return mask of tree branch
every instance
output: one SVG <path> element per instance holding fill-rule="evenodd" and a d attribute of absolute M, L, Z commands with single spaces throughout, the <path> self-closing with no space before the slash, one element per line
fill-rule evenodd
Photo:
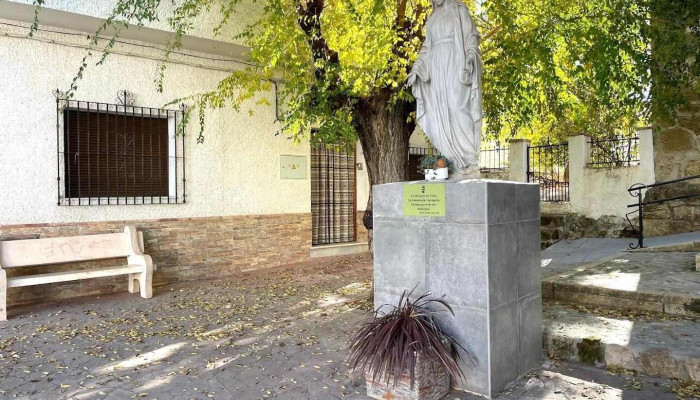
<path fill-rule="evenodd" d="M 325 6 L 324 0 L 307 0 L 306 4 L 297 6 L 297 12 L 299 16 L 298 23 L 303 32 L 306 34 L 308 42 L 312 50 L 313 59 L 317 60 L 321 59 L 333 63 L 338 63 L 338 53 L 330 49 L 325 39 L 321 33 L 321 27 L 320 18 Z"/>

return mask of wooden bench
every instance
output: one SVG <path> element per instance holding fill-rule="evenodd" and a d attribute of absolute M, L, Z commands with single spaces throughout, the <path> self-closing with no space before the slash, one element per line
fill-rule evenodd
<path fill-rule="evenodd" d="M 152 298 L 152 282 L 153 264 L 150 256 L 143 253 L 142 247 L 139 243 L 139 235 L 134 227 L 127 226 L 123 233 L 102 234 L 81 236 L 7 241 L 0 241 L 0 321 L 7 320 L 6 307 L 7 288 L 20 287 L 122 275 L 128 275 L 128 292 L 133 293 L 140 292 L 142 298 Z M 85 270 L 75 270 L 7 277 L 5 269 L 10 268 L 69 263 L 117 258 L 127 258 L 127 265 Z"/>

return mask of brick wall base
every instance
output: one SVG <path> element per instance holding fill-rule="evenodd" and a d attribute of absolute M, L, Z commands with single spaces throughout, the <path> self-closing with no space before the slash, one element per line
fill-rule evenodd
<path fill-rule="evenodd" d="M 151 256 L 157 268 L 153 278 L 154 286 L 186 281 L 218 278 L 246 271 L 308 261 L 311 244 L 311 214 L 283 214 L 274 215 L 237 216 L 128 221 L 0 226 L 0 240 L 59 237 L 118 232 L 122 232 L 125 225 L 133 225 L 143 232 L 145 252 Z M 123 276 L 11 289 L 8 290 L 8 305 L 16 305 L 59 300 L 79 296 L 117 292 L 126 290 L 127 278 Z M 80 268 L 88 269 L 108 265 L 124 265 L 126 259 L 85 262 L 66 265 L 39 266 L 20 269 L 8 269 L 8 275 L 51 272 Z"/>

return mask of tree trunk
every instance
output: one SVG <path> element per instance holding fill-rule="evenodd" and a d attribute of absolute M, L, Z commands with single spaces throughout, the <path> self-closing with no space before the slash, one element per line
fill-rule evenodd
<path fill-rule="evenodd" d="M 415 104 L 401 102 L 393 106 L 388 105 L 391 95 L 391 91 L 385 90 L 370 98 L 361 100 L 357 108 L 357 131 L 366 162 L 370 186 L 379 184 L 405 181 L 408 177 L 408 157 L 409 139 L 415 128 L 415 123 L 407 121 L 411 112 L 415 111 Z M 369 234 L 370 249 L 372 249 L 372 195 L 370 190 L 369 200 L 363 219 L 363 223 Z"/>

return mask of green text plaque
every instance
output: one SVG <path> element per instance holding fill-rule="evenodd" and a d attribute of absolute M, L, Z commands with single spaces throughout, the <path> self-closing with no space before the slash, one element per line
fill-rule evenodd
<path fill-rule="evenodd" d="M 405 216 L 445 217 L 445 184 L 408 184 L 403 186 L 403 212 Z"/>

